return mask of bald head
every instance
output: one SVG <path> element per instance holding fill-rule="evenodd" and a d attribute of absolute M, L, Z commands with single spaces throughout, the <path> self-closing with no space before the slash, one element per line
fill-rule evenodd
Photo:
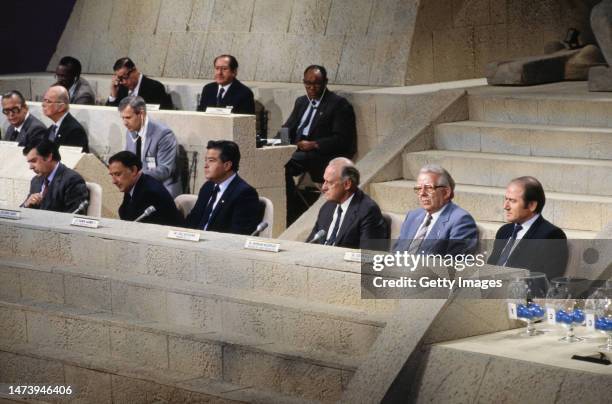
<path fill-rule="evenodd" d="M 56 123 L 69 109 L 69 93 L 65 87 L 58 85 L 54 85 L 47 90 L 44 96 L 42 105 L 44 114 Z"/>

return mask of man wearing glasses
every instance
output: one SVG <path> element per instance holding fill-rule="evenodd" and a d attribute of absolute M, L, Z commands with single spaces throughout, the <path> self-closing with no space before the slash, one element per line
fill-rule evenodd
<path fill-rule="evenodd" d="M 111 106 L 118 106 L 121 100 L 127 96 L 139 96 L 143 98 L 147 104 L 155 104 L 160 105 L 160 109 L 174 109 L 172 101 L 170 97 L 166 92 L 164 85 L 158 81 L 149 78 L 141 73 L 136 67 L 133 61 L 129 57 L 124 57 L 117 60 L 113 66 L 114 74 L 111 81 L 111 90 L 106 105 Z"/>
<path fill-rule="evenodd" d="M 37 144 L 46 136 L 47 129 L 42 122 L 30 113 L 24 97 L 19 91 L 14 90 L 7 93 L 2 96 L 2 111 L 10 124 L 4 140 L 12 141 L 16 141 L 20 147 Z"/>
<path fill-rule="evenodd" d="M 67 89 L 60 85 L 54 85 L 47 90 L 42 101 L 42 108 L 44 115 L 54 122 L 48 129 L 48 139 L 59 146 L 64 145 L 69 146 L 82 147 L 82 153 L 89 153 L 87 133 L 83 127 L 69 112 L 69 94 Z"/>
<path fill-rule="evenodd" d="M 393 249 L 395 251 L 406 251 L 411 254 L 449 254 L 453 255 L 473 253 L 477 247 L 478 239 L 478 230 L 475 222 L 470 214 L 452 202 L 454 195 L 455 182 L 447 171 L 439 165 L 429 163 L 420 169 L 414 190 L 417 196 L 420 208 L 408 212 L 401 228 L 400 235 Z"/>
<path fill-rule="evenodd" d="M 351 104 L 344 98 L 330 91 L 326 87 L 328 81 L 326 69 L 322 66 L 312 65 L 305 68 L 303 81 L 307 95 L 297 98 L 293 110 L 283 127 L 287 129 L 291 143 L 296 145 L 297 149 L 285 167 L 287 202 L 287 225 L 291 224 L 303 212 L 294 182 L 294 177 L 308 172 L 313 182 L 323 182 L 323 174 L 326 167 L 331 160 L 336 157 L 352 158 L 356 150 L 356 134 L 355 115 Z"/>

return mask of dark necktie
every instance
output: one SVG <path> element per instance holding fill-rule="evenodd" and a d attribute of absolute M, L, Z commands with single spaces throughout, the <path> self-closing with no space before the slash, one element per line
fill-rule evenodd
<path fill-rule="evenodd" d="M 50 183 L 47 177 L 45 177 L 43 181 L 43 182 L 45 186 L 43 191 L 42 192 L 42 198 L 44 199 L 48 192 Z"/>
<path fill-rule="evenodd" d="M 512 234 L 501 253 L 496 265 L 505 266 L 512 250 L 514 244 L 516 240 L 517 235 L 520 230 L 522 230 L 522 226 L 519 224 L 515 224 L 514 229 Z"/>
<path fill-rule="evenodd" d="M 225 91 L 223 87 L 221 87 L 218 93 L 217 98 L 217 107 L 221 106 L 223 97 Z"/>
<path fill-rule="evenodd" d="M 204 231 L 210 219 L 213 209 L 214 204 L 218 193 L 220 189 L 218 184 L 215 184 L 212 194 L 207 204 L 206 208 L 202 217 L 202 228 Z"/>
<path fill-rule="evenodd" d="M 333 245 L 335 244 L 339 229 L 343 211 L 342 210 L 341 206 L 338 206 L 337 211 L 337 215 L 335 224 L 330 237 L 325 243 L 327 245 Z"/>
<path fill-rule="evenodd" d="M 298 128 L 296 133 L 297 137 L 299 141 L 302 137 L 306 137 L 308 135 L 303 135 L 303 131 L 309 124 L 313 114 L 316 109 L 315 105 L 315 101 L 311 101 L 311 103 L 310 108 L 305 120 L 302 123 Z"/>
<path fill-rule="evenodd" d="M 139 135 L 136 141 L 136 154 L 138 161 L 141 161 L 143 159 L 141 158 L 142 152 L 142 137 Z"/>
<path fill-rule="evenodd" d="M 432 215 L 428 213 L 424 223 L 415 235 L 412 241 L 408 250 L 408 254 L 414 254 L 418 253 L 418 251 L 426 236 L 428 228 L 431 223 L 432 219 Z"/>
<path fill-rule="evenodd" d="M 8 140 L 11 140 L 18 141 L 19 136 L 19 132 L 16 128 L 13 133 L 13 135 L 11 139 Z"/>
<path fill-rule="evenodd" d="M 57 126 L 55 125 L 51 125 L 49 129 L 49 140 L 53 142 L 54 142 L 56 138 L 56 134 Z"/>

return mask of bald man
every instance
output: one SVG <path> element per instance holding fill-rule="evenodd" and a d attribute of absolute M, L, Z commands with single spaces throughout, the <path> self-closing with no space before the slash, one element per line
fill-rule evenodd
<path fill-rule="evenodd" d="M 47 90 L 42 101 L 43 114 L 54 122 L 48 129 L 48 139 L 60 146 L 63 145 L 81 147 L 83 153 L 89 153 L 87 132 L 83 127 L 69 112 L 69 94 L 65 87 L 58 85 L 54 85 Z"/>

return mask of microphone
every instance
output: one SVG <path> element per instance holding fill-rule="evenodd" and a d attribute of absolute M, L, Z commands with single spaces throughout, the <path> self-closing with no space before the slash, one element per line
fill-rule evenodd
<path fill-rule="evenodd" d="M 135 222 L 139 222 L 152 214 L 158 210 L 152 205 L 148 207 L 147 207 L 143 213 L 137 218 L 133 221 Z"/>
<path fill-rule="evenodd" d="M 308 243 L 314 243 L 325 237 L 327 233 L 326 232 L 326 231 L 322 229 L 321 231 L 320 229 Z"/>
<path fill-rule="evenodd" d="M 87 200 L 85 200 L 80 203 L 81 204 L 77 207 L 78 208 L 71 213 L 73 214 L 77 214 L 81 212 L 88 207 L 89 203 L 89 201 Z"/>
<path fill-rule="evenodd" d="M 258 235 L 270 225 L 266 222 L 261 222 L 257 227 L 255 231 L 250 234 L 250 236 L 260 236 Z"/>

